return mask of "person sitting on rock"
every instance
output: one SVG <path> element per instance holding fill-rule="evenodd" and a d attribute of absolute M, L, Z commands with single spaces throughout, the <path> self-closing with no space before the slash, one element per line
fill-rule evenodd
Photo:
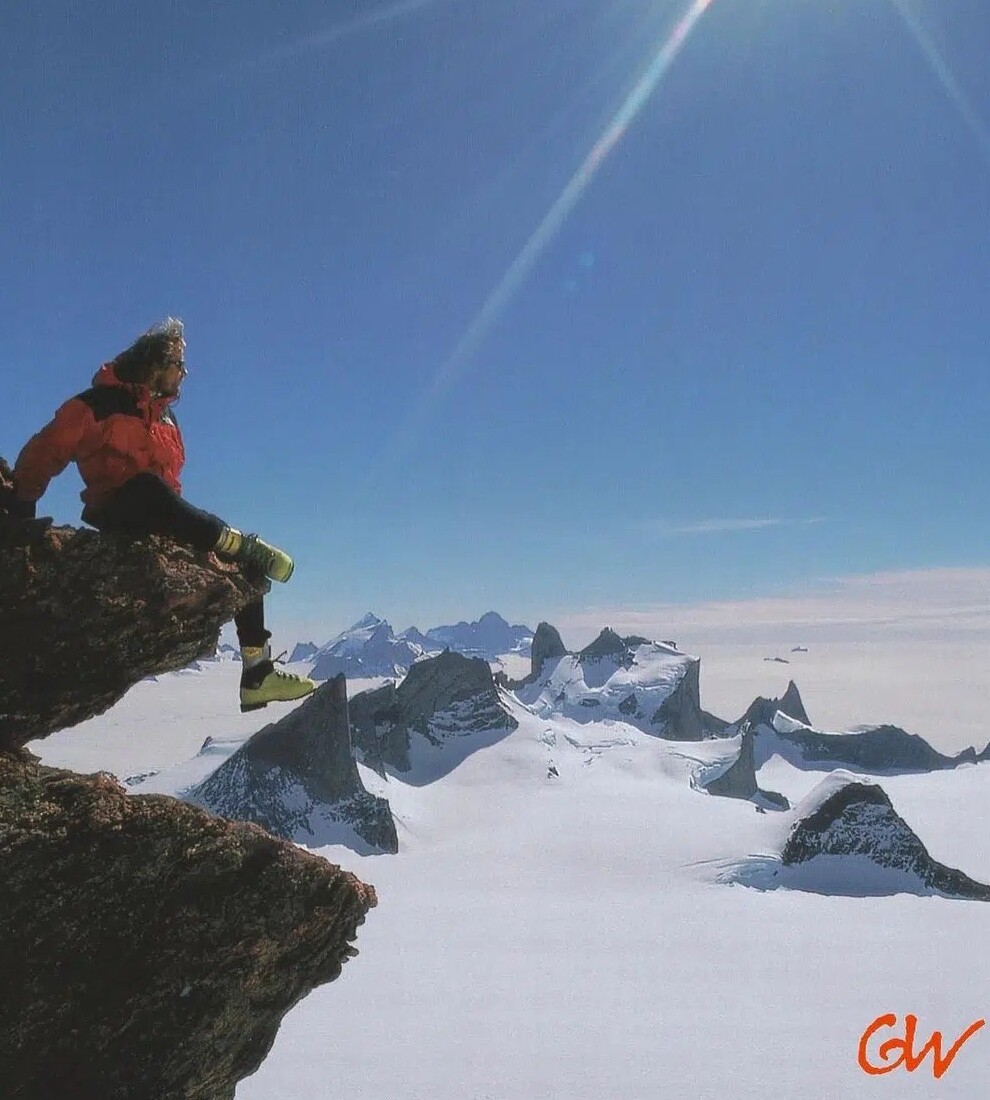
<path fill-rule="evenodd" d="M 280 583 L 288 581 L 295 567 L 289 555 L 252 534 L 244 534 L 211 513 L 196 508 L 182 498 L 179 478 L 185 458 L 182 436 L 172 407 L 186 376 L 184 329 L 181 320 L 169 318 L 150 329 L 96 373 L 92 388 L 68 400 L 58 409 L 53 420 L 29 440 L 19 455 L 13 471 L 13 496 L 6 499 L 5 508 L 10 518 L 31 519 L 50 481 L 75 460 L 84 484 L 82 521 L 100 530 L 138 538 L 152 533 L 238 563 Z M 243 663 L 240 687 L 240 711 L 256 710 L 274 701 L 296 700 L 315 690 L 315 682 L 274 667 L 261 597 L 239 612 L 234 619 Z"/>

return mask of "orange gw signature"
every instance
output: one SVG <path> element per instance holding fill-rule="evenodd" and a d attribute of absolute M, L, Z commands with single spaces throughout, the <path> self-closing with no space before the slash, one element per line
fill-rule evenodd
<path fill-rule="evenodd" d="M 894 1014 L 886 1014 L 877 1017 L 866 1029 L 859 1040 L 858 1061 L 862 1071 L 872 1075 L 880 1075 L 890 1073 L 903 1065 L 908 1072 L 913 1072 L 919 1068 L 928 1055 L 932 1054 L 932 1072 L 936 1079 L 942 1077 L 963 1045 L 985 1025 L 985 1020 L 979 1019 L 969 1026 L 943 1055 L 942 1046 L 942 1033 L 936 1030 L 920 1049 L 916 1051 L 917 1017 L 909 1014 L 904 1017 L 903 1037 L 896 1036 L 880 1043 L 876 1048 L 876 1056 L 880 1064 L 871 1060 L 871 1042 L 879 1031 L 896 1029 L 898 1017 Z"/>

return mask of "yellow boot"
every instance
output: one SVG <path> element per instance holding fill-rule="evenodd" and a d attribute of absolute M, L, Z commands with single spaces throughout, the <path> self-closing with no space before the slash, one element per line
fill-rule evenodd
<path fill-rule="evenodd" d="M 293 559 L 282 550 L 264 541 L 255 534 L 244 535 L 238 530 L 225 525 L 213 549 L 218 555 L 255 568 L 269 578 L 282 583 L 287 582 L 292 575 L 294 568 Z"/>
<path fill-rule="evenodd" d="M 310 679 L 276 668 L 270 654 L 270 647 L 267 643 L 264 647 L 243 647 L 241 652 L 243 665 L 240 686 L 240 709 L 242 713 L 263 708 L 270 702 L 296 700 L 304 697 L 316 689 L 316 683 Z"/>

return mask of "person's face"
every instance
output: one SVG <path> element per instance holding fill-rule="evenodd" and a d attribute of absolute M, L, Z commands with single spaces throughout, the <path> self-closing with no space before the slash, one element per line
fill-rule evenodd
<path fill-rule="evenodd" d="M 172 397 L 178 396 L 181 384 L 188 372 L 184 362 L 185 344 L 183 340 L 171 347 L 166 355 L 165 362 L 159 371 L 155 388 L 164 395 Z"/>

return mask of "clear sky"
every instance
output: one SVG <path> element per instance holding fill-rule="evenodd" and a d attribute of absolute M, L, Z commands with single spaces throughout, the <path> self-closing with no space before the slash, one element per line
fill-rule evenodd
<path fill-rule="evenodd" d="M 166 313 L 186 320 L 190 373 L 176 411 L 187 439 L 187 498 L 286 547 L 297 559 L 297 576 L 271 598 L 271 625 L 321 642 L 372 609 L 400 628 L 475 618 L 489 608 L 530 624 L 587 610 L 752 599 L 800 589 L 824 577 L 988 566 L 990 195 L 990 6 L 983 0 L 343 0 L 336 2 L 39 0 L 7 11 L 0 43 L 0 320 L 4 385 L 0 452 L 10 459 L 63 400 L 86 387 L 97 367 Z M 79 479 L 67 471 L 44 500 L 59 522 L 77 521 Z"/>

